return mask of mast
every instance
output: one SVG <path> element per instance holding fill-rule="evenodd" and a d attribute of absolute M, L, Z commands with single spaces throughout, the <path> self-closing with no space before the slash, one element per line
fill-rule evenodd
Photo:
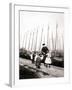
<path fill-rule="evenodd" d="M 39 52 L 41 48 L 42 39 L 43 33 L 43 27 L 41 33 L 41 38 L 39 48 Z"/>
<path fill-rule="evenodd" d="M 25 48 L 26 50 L 27 40 L 27 33 L 26 31 L 26 35 L 25 44 Z"/>
<path fill-rule="evenodd" d="M 54 42 L 53 35 L 53 31 L 52 33 L 52 48 L 54 51 Z"/>
<path fill-rule="evenodd" d="M 45 33 L 44 36 L 43 43 L 45 43 Z"/>
<path fill-rule="evenodd" d="M 48 24 L 47 35 L 47 45 L 49 48 L 49 26 Z"/>
<path fill-rule="evenodd" d="M 30 33 L 29 40 L 28 47 L 28 51 L 30 47 L 30 45 L 31 35 L 31 31 Z"/>
<path fill-rule="evenodd" d="M 24 34 L 23 39 L 22 48 L 25 48 L 23 47 L 24 43 L 25 36 Z"/>
<path fill-rule="evenodd" d="M 25 34 L 25 36 L 24 36 L 24 48 L 25 48 L 25 42 L 26 42 L 26 34 Z M 26 33 L 26 32 L 25 32 Z"/>
<path fill-rule="evenodd" d="M 36 37 L 35 48 L 35 52 L 36 50 L 37 44 L 37 40 L 38 30 L 37 28 Z"/>
<path fill-rule="evenodd" d="M 64 52 L 64 38 L 62 33 L 62 48 Z"/>
<path fill-rule="evenodd" d="M 32 40 L 31 51 L 33 47 L 34 36 L 34 32 L 32 32 L 33 36 L 32 35 Z"/>
<path fill-rule="evenodd" d="M 61 50 L 61 44 L 62 40 L 61 39 L 63 38 L 58 38 L 59 43 L 58 41 L 59 50 Z"/>
<path fill-rule="evenodd" d="M 57 46 L 58 34 L 57 36 L 58 32 L 57 34 L 58 24 L 56 22 L 56 33 L 55 44 L 55 52 L 57 48 Z"/>

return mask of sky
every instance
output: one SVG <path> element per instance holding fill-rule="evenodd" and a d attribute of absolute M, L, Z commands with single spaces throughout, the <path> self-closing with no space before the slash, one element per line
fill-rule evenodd
<path fill-rule="evenodd" d="M 20 48 L 22 48 L 22 47 L 27 49 L 28 50 L 37 50 L 41 49 L 43 43 L 45 43 L 50 50 L 54 49 L 55 45 L 55 41 L 56 43 L 56 48 L 62 50 L 63 50 L 63 45 L 64 29 L 64 14 L 62 13 L 51 13 L 47 12 L 49 13 L 41 12 L 32 12 L 20 11 Z M 57 29 L 57 33 L 56 35 L 56 31 Z M 42 31 L 43 29 L 43 33 Z"/>

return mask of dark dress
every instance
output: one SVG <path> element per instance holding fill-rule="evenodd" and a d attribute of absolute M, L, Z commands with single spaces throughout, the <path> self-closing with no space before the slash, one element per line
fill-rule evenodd
<path fill-rule="evenodd" d="M 42 58 L 38 57 L 36 59 L 36 67 L 39 68 L 40 68 L 41 63 L 41 59 Z"/>
<path fill-rule="evenodd" d="M 46 46 L 44 47 L 43 47 L 41 51 L 43 54 L 47 54 L 49 51 L 49 50 Z"/>

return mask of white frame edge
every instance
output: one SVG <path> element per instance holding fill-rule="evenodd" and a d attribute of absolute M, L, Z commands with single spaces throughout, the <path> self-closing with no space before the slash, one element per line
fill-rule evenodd
<path fill-rule="evenodd" d="M 15 44 L 14 39 L 15 41 L 15 37 L 14 33 L 15 35 L 14 30 L 14 12 L 13 14 L 14 10 L 14 6 L 11 2 L 9 5 L 9 86 L 13 87 L 15 84 L 15 64 L 14 66 L 15 62 L 14 64 L 15 58 L 15 54 L 14 56 L 15 48 L 14 50 Z"/>
<path fill-rule="evenodd" d="M 9 4 L 9 38 L 11 38 L 9 39 L 9 49 L 10 51 L 9 51 L 10 55 L 9 55 L 9 67 L 10 69 L 9 69 L 9 83 L 11 87 L 15 86 L 17 82 L 18 81 L 18 85 L 19 85 L 19 80 L 16 81 L 16 68 L 15 68 L 16 66 L 15 64 L 16 64 L 16 62 L 15 59 L 16 57 L 15 57 L 15 53 L 17 53 L 15 52 L 16 50 L 15 50 L 15 43 L 17 43 L 15 42 L 16 38 L 15 38 L 15 16 L 14 13 L 16 12 L 14 10 L 15 10 L 15 5 L 20 5 L 20 4 L 13 4 L 11 3 Z M 62 7 L 62 8 L 68 9 L 67 11 L 67 15 L 69 12 L 68 12 L 69 8 L 66 7 Z M 67 75 L 67 81 L 66 82 L 69 82 L 69 75 Z M 68 70 L 69 70 L 69 65 L 68 65 Z M 25 80 L 27 84 L 28 81 Z M 25 6 L 28 6 L 28 5 L 25 5 Z M 43 7 L 42 5 L 41 7 Z M 56 9 L 57 7 L 55 7 Z M 59 7 L 60 9 L 61 7 Z M 32 81 L 31 79 L 30 81 Z M 38 6 L 38 7 L 40 7 Z M 30 5 L 29 5 L 30 6 Z M 45 6 L 44 6 L 45 7 Z M 47 7 L 47 6 L 46 6 Z M 53 8 L 54 8 L 54 7 Z M 66 29 L 66 28 L 65 29 Z M 66 30 L 67 31 L 67 30 Z M 60 82 L 61 82 L 61 81 Z"/>

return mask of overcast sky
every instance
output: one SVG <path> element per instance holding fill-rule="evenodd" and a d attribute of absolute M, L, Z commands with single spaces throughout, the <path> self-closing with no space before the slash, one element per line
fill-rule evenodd
<path fill-rule="evenodd" d="M 25 48 L 26 46 L 26 49 L 30 49 L 34 50 L 36 44 L 36 49 L 38 50 L 40 46 L 41 36 L 42 28 L 43 30 L 42 39 L 42 43 L 44 43 L 50 48 L 48 49 L 53 49 L 52 41 L 52 37 L 54 42 L 55 42 L 56 34 L 56 24 L 57 26 L 57 30 L 58 34 L 57 41 L 57 49 L 61 49 L 62 51 L 63 47 L 63 38 L 64 32 L 63 34 L 64 30 L 64 14 L 62 13 L 52 13 L 36 12 L 32 12 L 20 11 L 20 48 L 24 47 Z M 36 40 L 36 32 L 37 34 L 37 43 Z M 48 46 L 47 43 L 47 39 L 48 41 Z M 38 34 L 37 32 L 38 29 Z M 49 29 L 49 33 L 48 31 Z M 53 38 L 52 36 L 53 34 Z M 48 36 L 48 40 L 47 38 Z"/>

